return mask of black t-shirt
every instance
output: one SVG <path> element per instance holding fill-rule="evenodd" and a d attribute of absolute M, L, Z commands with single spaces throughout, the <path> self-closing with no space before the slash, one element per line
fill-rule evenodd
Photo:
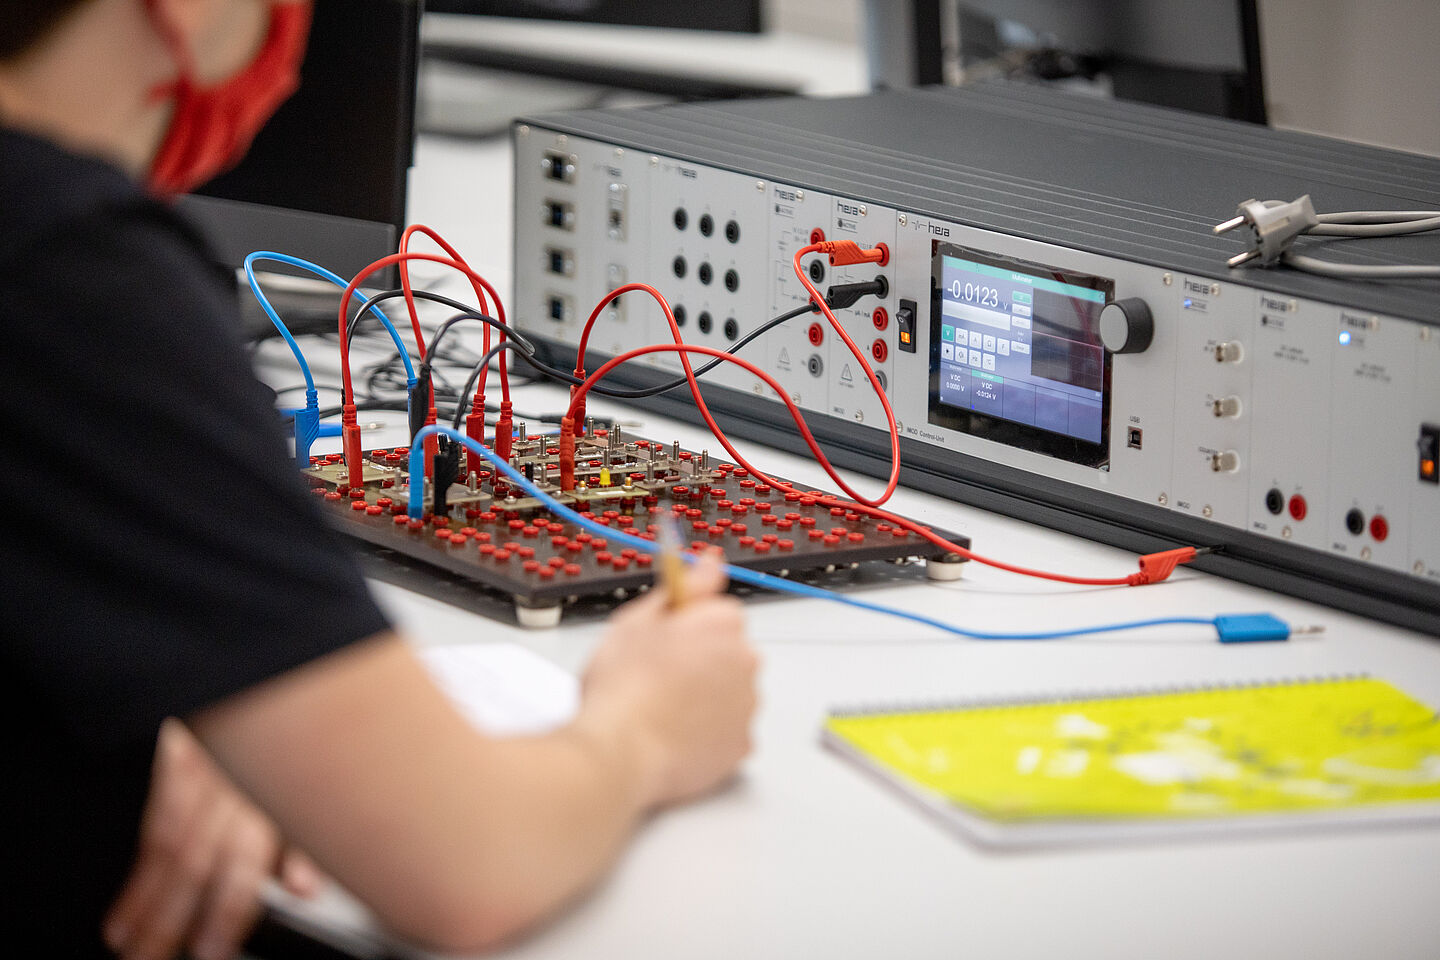
<path fill-rule="evenodd" d="M 0 786 L 0 911 L 6 943 L 40 943 L 44 956 L 99 956 L 101 920 L 131 865 L 158 727 L 166 716 L 186 716 L 267 678 L 387 628 L 356 567 L 296 476 L 269 392 L 253 378 L 236 332 L 241 326 L 231 284 L 187 225 L 108 164 L 0 128 L 0 552 L 0 717 L 9 747 Z"/>

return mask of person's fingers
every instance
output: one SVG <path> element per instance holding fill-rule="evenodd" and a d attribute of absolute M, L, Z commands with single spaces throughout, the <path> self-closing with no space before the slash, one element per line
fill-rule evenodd
<path fill-rule="evenodd" d="M 152 858 L 147 858 L 139 863 L 128 879 L 119 897 L 107 914 L 102 927 L 102 939 L 112 952 L 123 955 L 136 936 L 136 931 L 142 924 L 146 906 L 158 899 L 161 885 L 164 880 L 164 872 Z"/>
<path fill-rule="evenodd" d="M 702 554 L 692 563 L 686 563 L 683 588 L 686 603 L 723 592 L 728 579 L 724 569 L 723 551 L 716 549 Z M 662 583 L 655 588 L 617 608 L 611 618 L 612 626 L 629 627 L 643 623 L 652 623 L 670 603 L 669 592 Z"/>
<path fill-rule="evenodd" d="M 684 588 L 689 597 L 701 597 L 714 595 L 724 591 L 727 583 L 727 577 L 723 564 L 723 553 L 706 551 L 693 563 L 687 566 Z"/>
<path fill-rule="evenodd" d="M 195 960 L 229 960 L 237 954 L 261 913 L 260 889 L 275 862 L 278 840 L 274 830 L 256 811 L 244 810 L 228 830 L 228 837 L 220 853 L 198 916 L 191 924 L 190 944 Z"/>
<path fill-rule="evenodd" d="M 214 785 L 182 738 L 177 739 L 173 730 L 164 729 L 159 740 L 155 773 L 141 828 L 136 863 L 107 916 L 101 933 L 112 950 L 121 953 L 134 942 L 169 884 L 183 851 L 191 842 L 215 797 Z"/>
<path fill-rule="evenodd" d="M 709 636 L 740 639 L 743 635 L 745 619 L 742 604 L 738 599 L 730 596 L 711 594 L 699 597 L 673 614 L 674 629 L 679 634 L 688 636 L 698 631 Z"/>
<path fill-rule="evenodd" d="M 278 833 L 265 815 L 241 797 L 181 723 L 167 719 L 160 732 L 151 789 L 141 826 L 135 866 L 106 918 L 102 933 L 108 946 L 126 960 L 170 960 L 186 944 L 204 960 L 222 960 L 236 953 L 259 913 L 259 888 L 271 870 L 280 866 Z"/>
<path fill-rule="evenodd" d="M 729 600 L 723 594 L 728 579 L 723 564 L 723 554 L 718 551 L 704 553 L 687 566 L 684 573 L 684 605 L 677 611 L 669 611 L 670 596 L 665 587 L 661 586 L 619 607 L 611 617 L 612 630 L 639 632 L 645 636 L 662 637 L 654 629 L 664 617 L 680 617 L 692 619 L 700 608 L 702 619 L 711 603 Z M 739 616 L 738 602 L 725 607 L 727 619 Z"/>
<path fill-rule="evenodd" d="M 329 881 L 328 877 L 307 854 L 295 848 L 287 848 L 282 855 L 278 872 L 278 876 L 285 889 L 298 896 L 308 898 L 318 895 Z"/>
<path fill-rule="evenodd" d="M 197 916 L 200 904 L 217 866 L 227 831 L 237 806 L 237 800 L 221 793 L 208 806 L 178 848 L 168 844 L 160 853 L 159 865 L 164 874 L 149 902 L 145 904 L 129 943 L 121 953 L 125 960 L 167 960 L 175 956 Z"/>

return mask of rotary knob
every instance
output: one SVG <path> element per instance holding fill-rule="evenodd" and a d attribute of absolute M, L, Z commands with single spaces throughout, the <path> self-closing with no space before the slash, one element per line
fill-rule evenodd
<path fill-rule="evenodd" d="M 1106 350 L 1112 353 L 1140 353 L 1148 348 L 1153 338 L 1154 326 L 1152 315 L 1148 306 L 1143 300 L 1136 298 L 1126 298 L 1107 303 L 1100 314 L 1099 325 L 1101 340 Z"/>

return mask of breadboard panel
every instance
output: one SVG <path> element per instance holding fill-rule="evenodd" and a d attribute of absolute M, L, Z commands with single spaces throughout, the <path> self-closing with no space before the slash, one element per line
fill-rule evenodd
<path fill-rule="evenodd" d="M 953 570 L 961 560 L 903 528 L 820 502 L 820 491 L 793 484 L 794 492 L 781 492 L 737 466 L 670 444 L 598 430 L 577 442 L 577 489 L 567 493 L 558 489 L 558 446 L 550 436 L 516 440 L 511 462 L 557 500 L 599 524 L 648 539 L 657 538 L 662 523 L 675 522 L 691 550 L 720 547 L 729 563 L 782 576 L 803 576 L 872 563 L 930 563 Z M 408 517 L 408 448 L 369 450 L 361 489 L 348 487 L 342 456 L 316 457 L 304 473 L 331 520 L 346 534 L 454 574 L 513 598 L 521 609 L 557 609 L 578 599 L 624 595 L 647 588 L 655 581 L 651 554 L 607 541 L 555 516 L 540 502 L 483 469 L 448 487 L 443 510 L 418 518 Z M 939 535 L 968 548 L 969 538 L 938 529 Z"/>

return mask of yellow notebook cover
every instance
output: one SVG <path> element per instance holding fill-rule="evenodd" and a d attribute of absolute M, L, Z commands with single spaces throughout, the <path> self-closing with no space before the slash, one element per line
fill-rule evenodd
<path fill-rule="evenodd" d="M 1347 820 L 1440 819 L 1440 726 L 1435 711 L 1385 682 L 1364 676 L 1264 684 L 923 709 L 835 712 L 826 721 L 823 742 L 887 780 L 978 839 L 998 844 L 1071 842 L 1232 828 L 1238 825 L 1313 825 Z"/>

